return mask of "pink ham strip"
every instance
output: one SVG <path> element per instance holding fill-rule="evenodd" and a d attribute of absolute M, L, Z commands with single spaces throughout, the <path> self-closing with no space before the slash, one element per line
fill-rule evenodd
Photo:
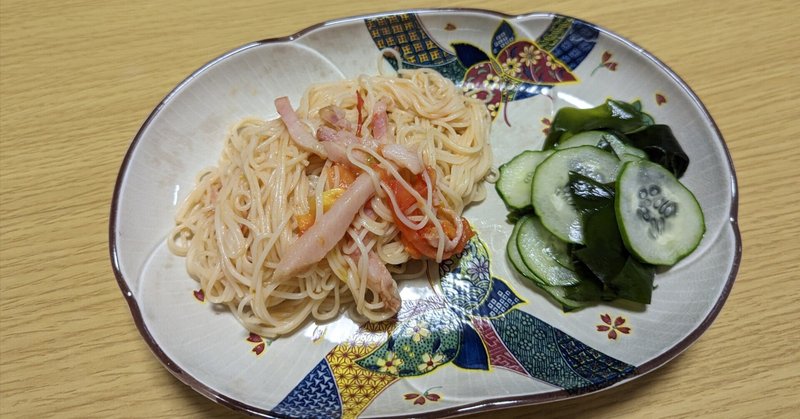
<path fill-rule="evenodd" d="M 349 160 L 347 156 L 347 144 L 352 143 L 340 134 L 347 131 L 337 131 L 327 126 L 323 126 L 318 129 L 316 134 L 327 154 L 329 160 L 342 164 L 349 164 Z M 351 133 L 349 133 L 355 141 L 355 136 Z"/>
<path fill-rule="evenodd" d="M 280 261 L 273 274 L 273 279 L 284 280 L 294 276 L 323 259 L 328 252 L 344 237 L 348 228 L 359 211 L 375 192 L 371 176 L 363 172 L 355 181 L 333 205 L 329 211 L 320 216 L 312 226 L 299 238 L 294 242 L 288 254 Z"/>
<path fill-rule="evenodd" d="M 423 163 L 416 152 L 401 144 L 387 144 L 382 147 L 381 151 L 384 157 L 392 161 L 398 165 L 406 168 L 416 175 L 420 174 L 424 170 Z"/>
<path fill-rule="evenodd" d="M 354 133 L 344 130 L 338 130 L 325 126 L 321 126 L 317 131 L 316 137 L 317 137 L 327 153 L 329 159 L 337 163 L 346 164 L 351 163 L 347 154 L 347 148 L 352 144 L 360 144 L 371 149 L 375 149 L 380 145 L 377 141 L 369 137 L 361 138 L 357 137 Z M 362 161 L 360 157 L 364 153 L 356 153 L 353 157 Z"/>
<path fill-rule="evenodd" d="M 320 109 L 319 114 L 321 119 L 334 127 L 345 130 L 352 131 L 353 129 L 352 125 L 346 118 L 345 111 L 337 106 L 333 105 L 329 105 Z"/>
<path fill-rule="evenodd" d="M 387 107 L 386 103 L 382 100 L 379 100 L 375 105 L 373 113 L 372 128 L 371 130 L 373 138 L 374 138 L 380 141 L 384 139 L 383 137 L 386 135 L 388 122 Z"/>
<path fill-rule="evenodd" d="M 326 126 L 322 126 L 317 131 L 317 139 L 324 142 L 329 141 L 336 142 L 346 147 L 350 144 L 359 143 L 360 139 L 351 132 L 344 130 L 340 130 L 338 131 Z"/>
<path fill-rule="evenodd" d="M 322 143 L 323 146 L 328 156 L 328 159 L 341 164 L 349 164 L 350 162 L 347 156 L 347 151 L 345 147 L 335 142 L 327 141 Z"/>
<path fill-rule="evenodd" d="M 377 295 L 384 303 L 386 308 L 393 314 L 397 312 L 401 305 L 401 301 L 397 285 L 386 266 L 374 250 L 369 250 L 368 257 L 367 288 Z M 357 264 L 362 254 L 357 247 L 349 256 Z"/>
<path fill-rule="evenodd" d="M 308 132 L 304 128 L 287 97 L 280 97 L 274 100 L 276 108 L 282 120 L 286 126 L 292 139 L 301 148 L 309 152 L 316 154 L 322 158 L 326 158 L 327 154 L 323 146 Z"/>
<path fill-rule="evenodd" d="M 385 265 L 374 251 L 368 252 L 368 287 L 379 296 L 386 306 L 392 313 L 396 313 L 399 309 L 401 305 L 401 301 L 396 282 L 388 270 Z"/>

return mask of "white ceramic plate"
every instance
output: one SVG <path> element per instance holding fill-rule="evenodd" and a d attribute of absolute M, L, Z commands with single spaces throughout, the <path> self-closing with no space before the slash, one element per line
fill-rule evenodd
<path fill-rule="evenodd" d="M 289 37 L 251 43 L 227 53 L 200 68 L 165 97 L 137 133 L 120 169 L 111 211 L 110 248 L 114 271 L 142 336 L 170 372 L 202 394 L 229 407 L 267 416 L 344 416 L 447 415 L 561 399 L 624 383 L 669 361 L 698 338 L 718 314 L 730 290 L 740 261 L 741 247 L 736 221 L 737 188 L 730 156 L 714 123 L 694 93 L 659 60 L 615 34 L 573 18 L 548 14 L 509 16 L 481 10 L 432 10 L 359 17 L 320 24 Z M 177 206 L 193 186 L 195 173 L 217 161 L 227 127 L 246 116 L 274 119 L 273 98 L 287 94 L 295 103 L 309 83 L 376 73 L 381 48 L 395 48 L 402 65 L 433 67 L 460 84 L 470 66 L 502 61 L 513 44 L 537 47 L 558 71 L 559 82 L 547 83 L 547 74 L 516 90 L 513 99 L 497 108 L 491 136 L 496 168 L 523 149 L 539 149 L 553 112 L 562 106 L 591 107 L 610 97 L 639 102 L 658 123 L 669 124 L 692 161 L 682 181 L 699 199 L 708 229 L 697 251 L 657 278 L 652 304 L 644 308 L 624 304 L 600 305 L 565 314 L 555 303 L 514 272 L 503 253 L 511 229 L 504 206 L 491 187 L 488 199 L 465 212 L 480 237 L 458 263 L 476 273 L 467 279 L 445 275 L 435 292 L 424 279 L 401 284 L 404 305 L 397 322 L 364 329 L 344 316 L 326 325 L 309 324 L 292 336 L 272 341 L 248 335 L 227 311 L 200 301 L 197 283 L 186 274 L 183 259 L 173 256 L 164 244 Z M 395 375 L 375 369 L 392 357 L 410 367 L 430 361 L 431 368 L 409 368 Z M 458 287 L 470 289 L 469 296 L 453 291 Z M 457 52 L 453 44 L 472 45 Z"/>

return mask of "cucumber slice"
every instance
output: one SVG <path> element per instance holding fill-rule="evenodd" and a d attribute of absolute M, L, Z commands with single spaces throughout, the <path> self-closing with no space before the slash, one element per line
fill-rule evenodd
<path fill-rule="evenodd" d="M 618 136 L 606 131 L 586 131 L 573 136 L 558 145 L 556 149 L 565 149 L 588 145 L 603 148 L 603 144 L 608 144 L 620 160 L 625 161 L 630 161 L 644 159 L 648 158 L 645 152 L 622 141 Z"/>
<path fill-rule="evenodd" d="M 614 135 L 608 135 L 606 140 L 610 145 L 617 157 L 623 162 L 639 160 L 648 159 L 647 153 L 642 150 L 627 144 Z"/>
<path fill-rule="evenodd" d="M 540 285 L 540 287 L 547 292 L 550 296 L 562 305 L 564 311 L 569 311 L 578 309 L 593 304 L 590 302 L 573 300 L 567 296 L 570 292 L 571 287 L 555 287 L 544 285 Z"/>
<path fill-rule="evenodd" d="M 619 159 L 609 153 L 592 146 L 580 146 L 572 148 L 558 150 L 545 160 L 537 167 L 532 184 L 532 203 L 544 226 L 557 237 L 564 241 L 582 244 L 583 240 L 580 215 L 572 204 L 568 188 L 569 172 L 579 173 L 601 183 L 609 183 L 616 179 L 620 163 Z"/>
<path fill-rule="evenodd" d="M 517 239 L 520 228 L 527 217 L 523 217 L 516 222 L 514 226 L 510 237 L 507 243 L 506 252 L 507 255 L 514 268 L 523 276 L 533 281 L 539 285 L 543 285 L 543 282 L 526 266 L 518 249 L 517 244 Z"/>
<path fill-rule="evenodd" d="M 705 231 L 704 217 L 701 209 L 694 195 L 675 178 L 673 174 L 658 164 L 643 160 L 625 163 L 616 184 L 615 208 L 621 235 L 628 250 L 639 259 L 645 262 L 657 265 L 672 265 L 693 251 L 698 245 Z"/>
<path fill-rule="evenodd" d="M 608 133 L 603 131 L 586 131 L 574 135 L 570 137 L 556 147 L 558 149 L 564 149 L 582 146 L 592 146 L 596 147 L 604 141 L 606 136 L 612 136 Z"/>
<path fill-rule="evenodd" d="M 580 279 L 577 273 L 562 265 L 569 262 L 570 258 L 567 252 L 567 245 L 555 237 L 545 228 L 537 217 L 529 215 L 517 222 L 521 224 L 517 235 L 516 245 L 523 263 L 534 276 L 540 279 L 543 285 L 554 286 L 569 286 L 578 284 Z"/>
<path fill-rule="evenodd" d="M 532 178 L 536 168 L 543 160 L 552 154 L 552 151 L 525 151 L 499 167 L 499 177 L 495 185 L 497 192 L 508 208 L 512 210 L 523 210 L 531 206 L 531 194 L 530 194 Z"/>
<path fill-rule="evenodd" d="M 525 216 L 515 224 L 507 245 L 506 253 L 513 266 L 521 275 L 530 280 L 538 287 L 542 289 L 561 305 L 565 311 L 573 310 L 584 307 L 592 302 L 579 301 L 569 298 L 568 295 L 575 294 L 574 287 L 569 287 L 551 286 L 546 284 L 531 271 L 525 264 L 517 246 L 518 235 L 520 228 L 525 221 Z"/>

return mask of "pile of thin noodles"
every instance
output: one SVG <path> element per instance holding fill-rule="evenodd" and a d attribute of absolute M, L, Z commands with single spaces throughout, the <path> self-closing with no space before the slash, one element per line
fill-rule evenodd
<path fill-rule="evenodd" d="M 386 186 L 386 178 L 404 178 L 403 169 L 373 149 L 359 145 L 348 147 L 348 153 L 359 151 L 361 158 L 350 158 L 356 170 L 369 173 L 376 185 L 374 194 L 350 223 L 346 234 L 324 258 L 291 278 L 273 278 L 273 272 L 301 235 L 296 221 L 301 213 L 323 217 L 323 194 L 338 182 L 341 166 L 297 146 L 282 119 L 266 120 L 247 118 L 230 128 L 218 166 L 204 169 L 196 176 L 196 184 L 176 214 L 176 225 L 167 242 L 175 255 L 185 256 L 188 273 L 199 282 L 207 301 L 226 305 L 249 331 L 269 338 L 292 332 L 310 317 L 322 321 L 331 319 L 346 308 L 355 307 L 354 315 L 378 322 L 396 314 L 369 283 L 367 253 L 374 252 L 396 278 L 422 276 L 426 268 L 424 261 L 417 263 L 399 238 L 393 206 L 392 190 Z M 435 221 L 431 207 L 435 201 L 460 215 L 466 205 L 485 198 L 483 180 L 491 166 L 491 152 L 488 142 L 490 120 L 484 103 L 465 96 L 448 80 L 432 70 L 400 71 L 399 76 L 362 76 L 357 79 L 312 85 L 303 95 L 296 113 L 311 134 L 322 124 L 319 110 L 333 104 L 346 111 L 347 119 L 357 124 L 359 94 L 363 100 L 363 127 L 367 130 L 379 99 L 388 104 L 388 138 L 415 151 L 436 180 L 422 197 L 417 192 L 416 215 L 403 221 L 415 225 Z M 441 243 L 447 241 L 447 236 L 439 240 L 438 259 L 442 257 Z M 410 183 L 398 182 L 407 189 Z"/>

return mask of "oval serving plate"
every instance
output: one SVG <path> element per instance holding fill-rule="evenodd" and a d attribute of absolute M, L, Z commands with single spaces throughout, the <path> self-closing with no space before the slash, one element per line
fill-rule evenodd
<path fill-rule="evenodd" d="M 691 89 L 660 61 L 623 38 L 578 19 L 552 14 L 505 15 L 481 10 L 420 10 L 351 18 L 317 25 L 290 37 L 255 42 L 226 53 L 197 70 L 166 96 L 141 127 L 126 155 L 117 180 L 110 216 L 110 253 L 115 274 L 141 334 L 167 369 L 183 382 L 213 400 L 233 408 L 265 416 L 339 416 L 448 415 L 557 400 L 620 385 L 666 363 L 693 343 L 717 316 L 731 288 L 742 252 L 736 219 L 738 191 L 730 156 L 715 124 Z M 464 212 L 478 233 L 460 258 L 441 264 L 436 278 L 401 282 L 403 306 L 396 321 L 373 325 L 356 324 L 344 314 L 328 324 L 309 323 L 292 335 L 271 341 L 247 333 L 227 311 L 205 302 L 196 282 L 185 272 L 184 259 L 171 255 L 165 243 L 178 204 L 193 186 L 195 174 L 203 167 L 216 164 L 228 126 L 246 116 L 275 119 L 273 98 L 287 94 L 295 103 L 310 83 L 377 73 L 379 67 L 431 67 L 460 85 L 475 67 L 493 68 L 499 84 L 509 89 L 502 103 L 487 104 L 494 118 L 491 137 L 495 168 L 523 149 L 540 149 L 550 119 L 561 106 L 592 107 L 610 97 L 627 101 L 638 100 L 657 122 L 670 125 L 692 161 L 682 181 L 696 194 L 706 217 L 707 231 L 697 251 L 658 277 L 652 303 L 646 307 L 622 304 L 600 305 L 567 314 L 512 269 L 503 252 L 511 229 L 503 204 L 490 186 L 487 199 Z M 507 49 L 512 44 L 539 51 L 535 64 L 559 71 L 558 80 L 503 84 L 503 67 L 514 71 Z"/>

